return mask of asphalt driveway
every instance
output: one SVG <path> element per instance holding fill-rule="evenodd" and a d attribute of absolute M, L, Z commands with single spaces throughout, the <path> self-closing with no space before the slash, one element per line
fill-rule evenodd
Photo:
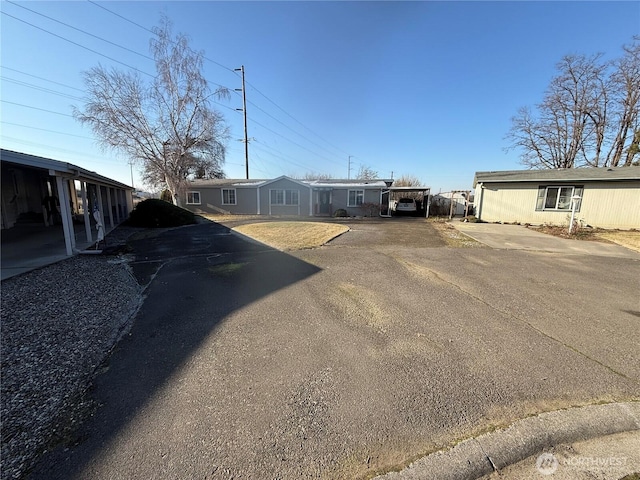
<path fill-rule="evenodd" d="M 517 250 L 447 248 L 437 232 L 426 222 L 408 218 L 406 222 L 356 223 L 350 231 L 324 247 L 285 254 L 245 240 L 217 223 L 186 227 L 131 243 L 135 251 L 134 272 L 147 287 L 147 297 L 129 336 L 122 341 L 91 392 L 96 404 L 95 413 L 69 442 L 43 458 L 31 478 L 364 478 L 403 465 L 426 453 L 535 413 L 578 405 L 640 398 L 638 259 Z M 394 236 L 393 225 L 402 225 L 411 244 L 383 240 Z"/>

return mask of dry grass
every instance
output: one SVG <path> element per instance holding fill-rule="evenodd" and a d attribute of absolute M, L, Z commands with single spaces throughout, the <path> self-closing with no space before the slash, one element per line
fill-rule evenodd
<path fill-rule="evenodd" d="M 640 231 L 634 231 L 602 231 L 595 234 L 598 237 L 610 241 L 635 251 L 640 252 Z"/>
<path fill-rule="evenodd" d="M 332 239 L 348 231 L 349 227 L 342 225 L 316 222 L 288 221 L 276 222 L 255 223 L 238 226 L 233 229 L 238 232 L 277 249 L 285 251 L 319 247 L 323 245 Z"/>
<path fill-rule="evenodd" d="M 485 246 L 470 237 L 459 231 L 452 225 L 448 221 L 447 217 L 430 217 L 428 220 L 432 227 L 437 231 L 447 244 L 448 247 L 459 248 L 476 248 L 483 247 Z"/>

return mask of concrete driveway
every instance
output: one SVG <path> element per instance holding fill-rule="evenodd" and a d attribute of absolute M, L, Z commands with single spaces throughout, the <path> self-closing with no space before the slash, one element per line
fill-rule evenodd
<path fill-rule="evenodd" d="M 353 229 L 325 247 L 286 254 L 244 240 L 217 224 L 188 227 L 134 242 L 136 274 L 147 286 L 147 298 L 128 337 L 121 342 L 90 392 L 97 408 L 74 437 L 43 458 L 30 478 L 283 478 L 366 478 L 402 466 L 427 453 L 537 413 L 579 405 L 640 399 L 640 379 L 638 274 L 640 262 L 637 258 L 515 250 L 447 248 L 429 223 L 408 221 L 402 224 L 412 238 L 433 238 L 428 245 L 387 244 L 379 239 L 394 234 L 391 230 L 368 236 L 363 230 L 393 229 L 394 223 L 354 224 Z"/>
<path fill-rule="evenodd" d="M 538 232 L 520 225 L 513 225 L 478 223 L 467 223 L 454 221 L 450 222 L 455 228 L 478 241 L 492 248 L 537 251 L 568 254 L 574 254 L 598 256 L 606 256 L 639 259 L 640 254 L 624 247 L 618 245 L 591 241 L 580 241 L 560 238 Z"/>

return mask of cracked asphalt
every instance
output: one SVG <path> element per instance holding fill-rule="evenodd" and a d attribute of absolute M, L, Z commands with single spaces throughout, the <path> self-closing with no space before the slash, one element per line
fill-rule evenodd
<path fill-rule="evenodd" d="M 145 479 L 150 478 L 367 478 L 405 465 L 427 453 L 537 413 L 579 405 L 640 399 L 639 259 L 482 248 L 448 248 L 436 230 L 421 218 L 390 221 L 354 221 L 351 230 L 323 247 L 284 254 L 233 234 L 225 226 L 213 223 L 180 228 L 131 242 L 135 256 L 131 267 L 148 295 L 129 335 L 121 341 L 90 392 L 97 408 L 69 442 L 44 456 L 29 478 Z"/>

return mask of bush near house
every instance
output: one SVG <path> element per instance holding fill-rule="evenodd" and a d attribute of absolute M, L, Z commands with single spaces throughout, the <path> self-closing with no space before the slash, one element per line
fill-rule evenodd
<path fill-rule="evenodd" d="M 191 212 L 159 199 L 148 199 L 141 202 L 135 207 L 126 223 L 127 225 L 131 226 L 147 228 L 161 228 L 182 226 L 196 223 L 195 215 Z"/>

